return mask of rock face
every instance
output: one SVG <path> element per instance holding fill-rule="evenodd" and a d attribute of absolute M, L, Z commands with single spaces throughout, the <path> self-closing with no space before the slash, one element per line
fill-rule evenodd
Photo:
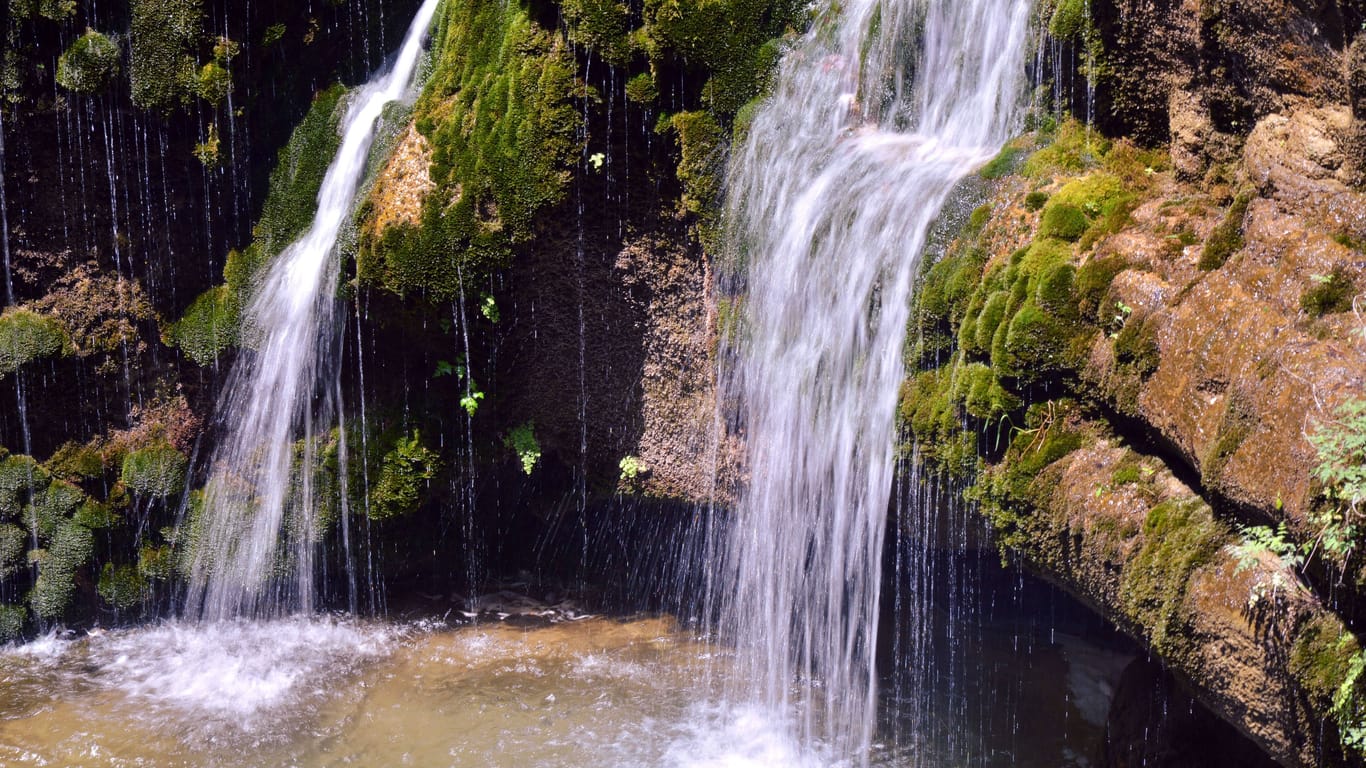
<path fill-rule="evenodd" d="M 1360 646 L 1350 628 L 1362 616 L 1362 560 L 1356 552 L 1328 554 L 1342 511 L 1318 468 L 1328 459 L 1309 437 L 1350 429 L 1341 409 L 1366 397 L 1366 339 L 1361 332 L 1366 272 L 1366 199 L 1361 184 L 1360 66 L 1363 12 L 1359 6 L 1265 2 L 1109 2 L 1095 4 L 1097 95 L 1099 124 L 1119 141 L 1096 140 L 1069 126 L 1015 147 L 1027 156 L 1016 174 L 999 180 L 979 219 L 924 276 L 902 415 L 921 448 L 942 470 L 976 477 L 972 494 L 993 524 L 1004 552 L 1059 582 L 1147 644 L 1198 698 L 1283 765 L 1359 764 L 1360 690 L 1347 664 Z"/>

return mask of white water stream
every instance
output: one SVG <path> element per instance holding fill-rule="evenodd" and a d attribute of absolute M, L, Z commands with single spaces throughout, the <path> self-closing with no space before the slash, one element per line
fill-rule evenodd
<path fill-rule="evenodd" d="M 227 431 L 213 452 L 203 508 L 192 522 L 195 537 L 186 614 L 212 620 L 313 609 L 313 557 L 320 534 L 314 522 L 320 502 L 309 471 L 295 472 L 296 466 L 313 467 L 314 440 L 303 441 L 302 456 L 296 456 L 296 441 L 332 427 L 336 414 L 320 413 L 337 404 L 321 393 L 324 363 L 337 341 L 338 317 L 335 290 L 338 269 L 335 254 L 339 234 L 353 207 L 383 108 L 410 93 L 423 51 L 423 41 L 440 0 L 424 0 L 393 62 L 352 95 L 342 126 L 342 142 L 320 188 L 316 215 L 309 229 L 270 264 L 245 312 L 243 326 L 250 348 L 236 362 L 218 404 L 217 418 Z"/>
<path fill-rule="evenodd" d="M 738 692 L 777 712 L 797 712 L 796 741 L 842 760 L 866 761 L 877 717 L 874 659 L 884 535 L 893 475 L 894 408 L 905 371 L 902 356 L 913 285 L 926 232 L 956 182 L 997 153 L 1012 128 L 1022 93 L 1029 0 L 850 0 L 824 19 L 785 57 L 774 94 L 759 111 L 744 145 L 737 149 L 729 176 L 729 218 L 744 324 L 721 372 L 725 393 L 740 405 L 735 427 L 747 443 L 747 480 L 727 533 L 724 576 L 718 581 L 723 633 L 737 642 L 755 688 Z"/>

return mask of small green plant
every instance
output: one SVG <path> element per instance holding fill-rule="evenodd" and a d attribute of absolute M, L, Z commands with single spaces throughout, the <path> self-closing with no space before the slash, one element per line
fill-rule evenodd
<path fill-rule="evenodd" d="M 1046 193 L 1041 191 L 1034 191 L 1027 194 L 1024 200 L 1024 205 L 1027 210 L 1033 212 L 1042 209 L 1048 201 L 1050 196 Z"/>
<path fill-rule="evenodd" d="M 268 48 L 282 40 L 286 32 L 286 26 L 281 23 L 276 23 L 266 28 L 261 37 L 261 47 Z"/>
<path fill-rule="evenodd" d="M 461 397 L 459 402 L 461 407 L 467 412 L 468 416 L 473 417 L 478 410 L 480 403 L 485 397 L 483 392 L 471 388 L 465 395 Z"/>
<path fill-rule="evenodd" d="M 528 421 L 514 428 L 504 439 L 504 445 L 515 453 L 519 458 L 522 470 L 526 475 L 530 476 L 541 458 L 542 452 L 541 447 L 534 433 L 534 421 Z"/>
<path fill-rule="evenodd" d="M 1319 462 L 1313 469 L 1313 475 L 1323 486 L 1324 503 L 1309 513 L 1310 521 L 1316 530 L 1312 546 L 1340 565 L 1345 563 L 1356 550 L 1361 532 L 1362 507 L 1366 500 L 1366 400 L 1352 400 L 1339 407 L 1335 419 L 1321 425 L 1308 439 L 1317 451 Z"/>
<path fill-rule="evenodd" d="M 486 319 L 495 324 L 500 321 L 500 312 L 494 297 L 488 293 L 483 293 L 481 297 L 479 308 L 481 315 Z"/>
<path fill-rule="evenodd" d="M 622 458 L 619 463 L 620 475 L 620 481 L 627 483 L 634 482 L 637 478 L 648 471 L 648 468 L 640 458 L 631 454 Z"/>

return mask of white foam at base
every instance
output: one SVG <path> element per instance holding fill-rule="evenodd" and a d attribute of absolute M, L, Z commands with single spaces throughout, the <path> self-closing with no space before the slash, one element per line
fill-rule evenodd
<path fill-rule="evenodd" d="M 110 633 L 87 640 L 90 661 L 99 671 L 95 683 L 153 703 L 212 716 L 230 717 L 249 728 L 252 720 L 292 700 L 297 695 L 312 695 L 316 686 L 325 686 L 331 676 L 387 654 L 400 634 L 396 629 L 325 618 L 292 618 L 266 622 L 232 621 L 201 624 L 170 623 L 133 631 Z"/>

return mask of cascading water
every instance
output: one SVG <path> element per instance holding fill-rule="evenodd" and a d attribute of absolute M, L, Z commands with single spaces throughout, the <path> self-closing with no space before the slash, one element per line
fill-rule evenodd
<path fill-rule="evenodd" d="M 804 744 L 838 758 L 866 761 L 876 719 L 874 654 L 885 524 L 892 484 L 895 402 L 904 371 L 902 356 L 911 292 L 926 231 L 956 181 L 992 156 L 1009 135 L 1021 91 L 1030 0 L 850 0 L 830 23 L 822 22 L 785 58 L 773 95 L 758 112 L 744 145 L 736 151 L 729 177 L 731 247 L 738 274 L 733 290 L 745 308 L 745 323 L 721 373 L 725 395 L 738 405 L 734 428 L 745 437 L 747 479 L 726 534 L 720 612 L 723 632 L 733 637 L 756 688 L 741 693 L 777 712 L 797 712 L 796 735 Z"/>
<path fill-rule="evenodd" d="M 334 357 L 339 328 L 337 302 L 332 292 L 337 276 L 335 253 L 339 233 L 352 211 L 382 109 L 410 92 L 423 50 L 422 43 L 440 0 L 424 0 L 394 61 L 354 95 L 342 124 L 342 143 L 321 184 L 316 215 L 309 229 L 274 260 L 261 280 L 242 321 L 249 348 L 233 367 L 216 411 L 225 434 L 214 451 L 202 509 L 190 512 L 194 538 L 186 613 L 206 619 L 310 609 L 314 591 L 312 558 L 319 533 L 314 523 L 318 499 L 308 467 L 314 466 L 315 437 L 333 424 L 337 404 L 321 373 Z M 302 438 L 302 457 L 296 456 L 295 441 Z"/>

